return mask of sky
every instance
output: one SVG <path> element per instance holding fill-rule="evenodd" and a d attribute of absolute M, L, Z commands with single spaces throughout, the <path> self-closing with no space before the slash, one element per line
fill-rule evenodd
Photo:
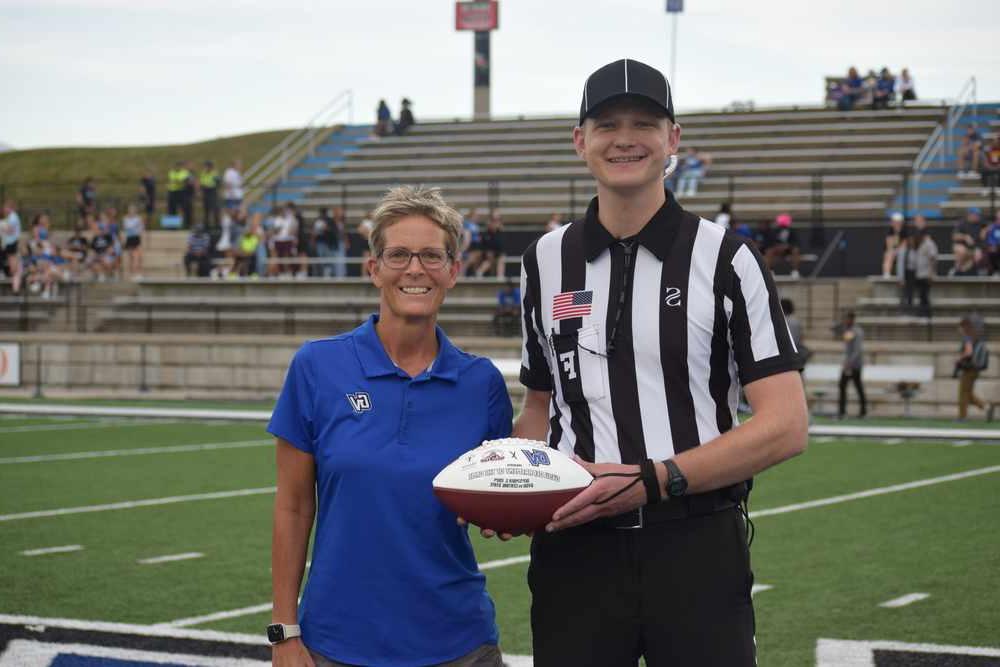
<path fill-rule="evenodd" d="M 379 99 L 384 97 L 395 115 L 403 95 L 411 99 L 417 120 L 471 117 L 473 93 L 473 34 L 454 31 L 454 0 L 403 0 L 300 2 L 251 0 L 222 3 L 179 0 L 0 0 L 0 142 L 17 148 L 187 143 L 248 132 L 299 127 L 342 91 L 352 90 L 353 116 L 345 109 L 335 121 L 371 122 Z M 973 75 L 980 101 L 1000 101 L 1000 3 L 995 0 L 758 0 L 685 0 L 685 12 L 677 16 L 675 76 L 671 80 L 677 111 L 718 109 L 737 101 L 752 100 L 757 107 L 822 102 L 823 76 L 843 74 L 847 67 L 911 69 L 920 99 L 954 98 Z M 583 82 L 591 71 L 622 56 L 643 61 L 670 75 L 672 18 L 665 13 L 665 0 L 500 0 L 500 28 L 492 34 L 491 112 L 495 116 L 571 115 L 578 111 Z"/>

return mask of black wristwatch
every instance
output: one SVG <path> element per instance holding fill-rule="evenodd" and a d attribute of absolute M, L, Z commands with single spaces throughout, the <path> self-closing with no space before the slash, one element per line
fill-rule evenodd
<path fill-rule="evenodd" d="M 679 497 L 685 495 L 688 485 L 688 481 L 673 459 L 668 459 L 664 461 L 667 472 L 666 490 L 668 498 Z"/>
<path fill-rule="evenodd" d="M 268 642 L 272 645 L 280 643 L 288 639 L 301 636 L 300 626 L 292 624 L 278 624 L 269 624 L 266 629 Z"/>

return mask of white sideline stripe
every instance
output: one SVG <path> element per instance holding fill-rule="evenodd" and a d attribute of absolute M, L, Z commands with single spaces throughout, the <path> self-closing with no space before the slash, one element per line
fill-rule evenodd
<path fill-rule="evenodd" d="M 895 445 L 902 444 L 905 440 L 901 438 L 889 438 L 884 441 L 884 444 L 889 445 Z"/>
<path fill-rule="evenodd" d="M 33 424 L 11 427 L 4 427 L 0 428 L 0 433 L 21 433 L 39 431 L 87 429 L 91 428 L 111 426 L 113 424 L 109 422 L 87 421 L 76 421 L 71 423 L 45 424 Z"/>
<path fill-rule="evenodd" d="M 201 558 L 205 554 L 198 552 L 189 552 L 179 554 L 167 555 L 142 559 L 138 559 L 136 562 L 140 564 L 156 564 Z"/>
<path fill-rule="evenodd" d="M 20 553 L 25 556 L 34 556 L 79 551 L 83 550 L 83 545 L 66 545 L 62 546 L 34 549 L 21 551 Z"/>
<path fill-rule="evenodd" d="M 261 613 L 272 609 L 272 603 L 267 603 L 199 616 L 175 620 L 159 624 L 155 627 L 184 627 L 196 625 L 248 615 Z"/>
<path fill-rule="evenodd" d="M 530 555 L 522 555 L 524 556 L 519 556 L 485 562 L 479 565 L 480 571 L 485 570 L 498 568 L 530 561 Z"/>
<path fill-rule="evenodd" d="M 974 443 L 970 440 L 958 440 L 952 443 L 954 447 L 963 447 L 972 445 Z"/>
<path fill-rule="evenodd" d="M 103 416 L 132 417 L 160 417 L 180 419 L 250 421 L 268 421 L 272 412 L 257 410 L 197 410 L 173 408 L 139 408 L 100 406 L 48 405 L 10 404 L 0 403 L 0 413 L 44 415 Z"/>
<path fill-rule="evenodd" d="M 101 406 L 82 406 L 53 404 L 39 405 L 12 403 L 0 403 L 0 413 L 24 415 L 71 416 L 157 417 L 192 420 L 268 421 L 272 413 L 267 410 L 197 410 L 174 408 L 140 408 Z M 967 429 L 900 427 L 881 427 L 842 425 L 813 425 L 808 429 L 811 436 L 855 437 L 862 438 L 899 437 L 913 439 L 953 440 L 957 438 L 966 438 L 974 440 L 1000 440 L 1000 429 Z"/>
<path fill-rule="evenodd" d="M 886 608 L 895 608 L 904 606 L 929 598 L 931 594 L 923 593 L 911 593 L 897 598 L 880 603 L 879 606 Z"/>
<path fill-rule="evenodd" d="M 0 515 L 0 522 L 83 513 L 106 511 L 195 501 L 221 499 L 273 493 L 277 490 L 275 486 L 269 487 L 253 488 L 230 491 L 197 494 L 104 504 L 46 510 Z"/>
<path fill-rule="evenodd" d="M 176 453 L 254 447 L 273 445 L 274 439 L 257 440 L 222 442 L 127 449 L 91 451 L 87 452 L 76 452 L 56 454 L 0 458 L 0 465 L 71 460 L 108 457 L 144 455 L 166 453 Z"/>
<path fill-rule="evenodd" d="M 774 585 L 754 584 L 751 590 L 751 597 L 758 593 L 773 589 Z"/>
<path fill-rule="evenodd" d="M 756 518 L 787 513 L 807 509 L 837 504 L 863 498 L 871 497 L 959 480 L 992 473 L 1000 472 L 1000 465 L 997 465 L 954 474 L 884 487 L 876 488 L 860 492 L 762 510 L 750 511 L 750 518 Z"/>
<path fill-rule="evenodd" d="M 60 657 L 69 654 L 91 659 L 100 658 L 102 664 L 181 664 L 192 667 L 269 667 L 273 662 L 226 656 L 216 657 L 178 653 L 165 654 L 160 652 L 140 650 L 126 647 L 98 646 L 74 643 L 47 642 L 24 638 L 11 640 L 0 659 L 0 665 L 15 665 L 19 667 L 43 667 L 59 662 Z"/>

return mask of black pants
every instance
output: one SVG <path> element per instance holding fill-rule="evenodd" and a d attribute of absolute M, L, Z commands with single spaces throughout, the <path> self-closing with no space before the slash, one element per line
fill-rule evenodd
<path fill-rule="evenodd" d="M 193 208 L 194 192 L 186 190 L 181 193 L 180 205 L 183 218 L 183 225 L 186 227 L 193 227 Z"/>
<path fill-rule="evenodd" d="M 218 204 L 217 189 L 213 188 L 202 188 L 203 210 L 203 223 L 208 227 L 215 227 L 219 226 L 219 209 Z"/>
<path fill-rule="evenodd" d="M 906 271 L 901 299 L 905 312 L 914 312 L 913 307 L 913 302 L 914 292 L 916 292 L 919 302 L 919 306 L 915 312 L 921 316 L 930 317 L 930 304 L 929 300 L 930 280 L 926 278 L 922 279 L 916 277 L 915 272 Z"/>
<path fill-rule="evenodd" d="M 533 596 L 531 614 L 535 667 L 635 667 L 641 655 L 649 667 L 747 667 L 755 665 L 754 617 L 751 599 L 752 580 L 744 519 L 736 507 L 711 514 L 667 521 L 639 529 L 596 528 L 584 526 L 553 534 L 536 533 L 532 541 L 528 582 Z"/>
<path fill-rule="evenodd" d="M 858 394 L 860 405 L 859 415 L 863 416 L 867 414 L 866 400 L 863 387 L 861 373 L 863 371 L 859 368 L 846 372 L 842 371 L 839 382 L 839 402 L 838 415 L 843 417 L 846 413 L 846 390 L 848 382 L 852 382 Z"/>
<path fill-rule="evenodd" d="M 167 191 L 167 213 L 172 216 L 177 214 L 182 202 L 183 192 L 179 190 L 173 191 Z"/>

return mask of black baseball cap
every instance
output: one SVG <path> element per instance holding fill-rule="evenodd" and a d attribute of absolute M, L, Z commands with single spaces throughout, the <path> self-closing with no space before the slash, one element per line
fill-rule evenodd
<path fill-rule="evenodd" d="M 646 99 L 665 112 L 672 123 L 675 119 L 670 87 L 664 75 L 656 69 L 639 61 L 630 59 L 622 59 L 606 65 L 592 73 L 585 83 L 581 105 L 579 122 L 582 126 L 585 119 L 592 114 L 600 105 L 611 100 L 627 96 L 634 96 Z"/>

